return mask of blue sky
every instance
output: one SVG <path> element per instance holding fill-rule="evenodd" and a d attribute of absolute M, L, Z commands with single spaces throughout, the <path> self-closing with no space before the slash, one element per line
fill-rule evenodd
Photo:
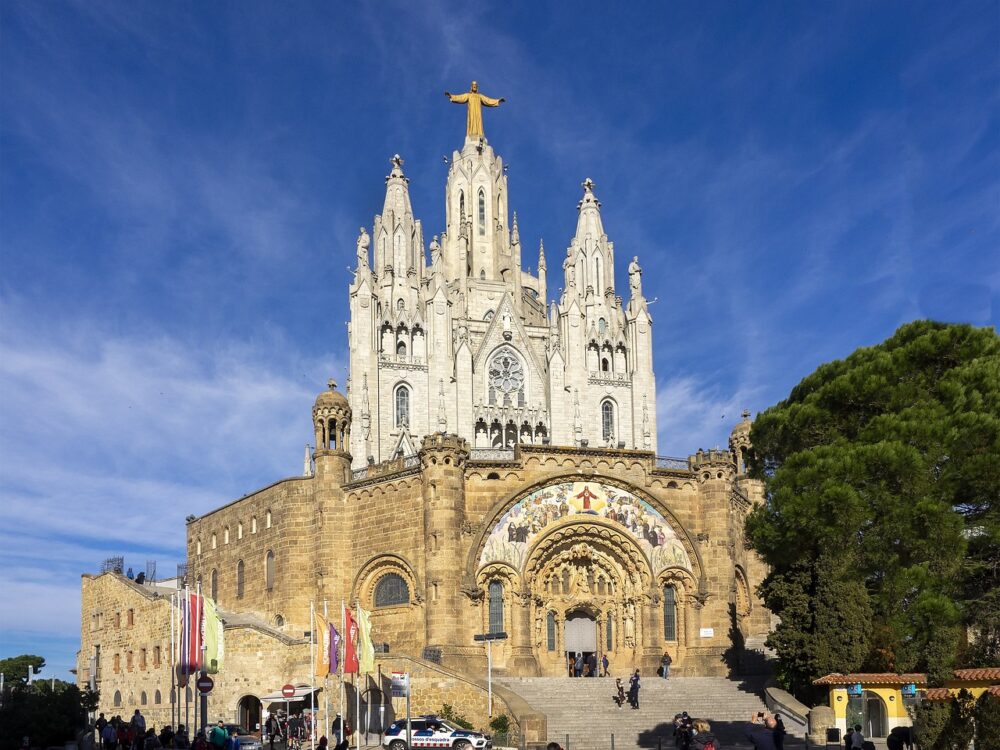
<path fill-rule="evenodd" d="M 175 3 L 13 2 L 0 4 L 0 495 L 6 522 L 0 530 L 0 655 L 41 652 L 60 676 L 72 664 L 79 634 L 79 575 L 118 553 L 138 570 L 151 558 L 167 572 L 183 557 L 184 520 L 301 469 L 313 398 L 329 376 L 344 378 L 346 294 L 357 229 L 380 210 L 389 156 L 403 154 L 414 206 L 428 237 L 443 227 L 444 155 L 462 144 L 465 113 L 442 96 L 478 80 L 484 92 L 508 103 L 485 113 L 487 136 L 510 166 L 510 198 L 526 249 L 543 239 L 555 266 L 574 230 L 581 180 L 594 178 L 608 234 L 616 246 L 620 285 L 630 256 L 639 255 L 655 322 L 660 452 L 675 455 L 723 444 L 742 407 L 758 411 L 777 401 L 817 365 L 888 337 L 901 323 L 923 317 L 996 326 L 1000 317 L 1000 2 L 648 3 Z"/>

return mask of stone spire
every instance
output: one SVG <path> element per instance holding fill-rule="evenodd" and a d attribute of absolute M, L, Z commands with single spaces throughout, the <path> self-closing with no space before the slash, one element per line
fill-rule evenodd
<path fill-rule="evenodd" d="M 512 246 L 520 244 L 518 224 L 517 219 L 517 215 L 515 211 L 513 215 L 511 237 L 511 244 Z"/>
<path fill-rule="evenodd" d="M 405 177 L 402 168 L 404 161 L 399 154 L 395 154 L 391 160 L 392 168 L 390 174 L 385 178 L 386 184 L 386 194 L 382 214 L 383 218 L 392 213 L 399 220 L 408 214 L 412 216 L 412 209 L 408 192 L 408 185 L 409 179 Z"/>
<path fill-rule="evenodd" d="M 538 264 L 539 300 L 544 307 L 547 300 L 547 267 L 544 250 L 544 243 L 540 240 Z"/>
<path fill-rule="evenodd" d="M 577 207 L 579 213 L 575 239 L 580 247 L 586 247 L 586 239 L 590 238 L 591 242 L 596 242 L 605 235 L 600 210 L 601 205 L 594 192 L 595 183 L 588 177 L 582 184 L 584 194 Z"/>

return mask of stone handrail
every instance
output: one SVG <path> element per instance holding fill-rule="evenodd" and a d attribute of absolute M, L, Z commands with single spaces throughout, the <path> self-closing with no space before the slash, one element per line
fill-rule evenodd
<path fill-rule="evenodd" d="M 689 461 L 685 458 L 662 456 L 656 456 L 655 461 L 655 468 L 659 469 L 678 470 L 689 470 Z"/>

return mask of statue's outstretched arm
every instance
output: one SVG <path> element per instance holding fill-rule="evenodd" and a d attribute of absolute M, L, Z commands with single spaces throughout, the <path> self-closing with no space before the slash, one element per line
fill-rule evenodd
<path fill-rule="evenodd" d="M 449 97 L 452 103 L 466 103 L 469 98 L 469 93 L 465 93 L 456 95 L 445 93 Z"/>
<path fill-rule="evenodd" d="M 497 99 L 481 95 L 481 101 L 484 106 L 493 107 L 497 107 L 506 100 L 502 98 Z"/>

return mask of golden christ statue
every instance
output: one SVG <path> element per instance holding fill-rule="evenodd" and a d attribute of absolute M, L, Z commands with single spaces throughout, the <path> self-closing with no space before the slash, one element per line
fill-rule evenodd
<path fill-rule="evenodd" d="M 446 96 L 454 103 L 467 103 L 467 138 L 479 138 L 484 137 L 482 114 L 482 106 L 496 107 L 505 102 L 504 98 L 494 99 L 479 93 L 477 82 L 472 80 L 470 92 L 454 95 L 445 91 Z"/>

